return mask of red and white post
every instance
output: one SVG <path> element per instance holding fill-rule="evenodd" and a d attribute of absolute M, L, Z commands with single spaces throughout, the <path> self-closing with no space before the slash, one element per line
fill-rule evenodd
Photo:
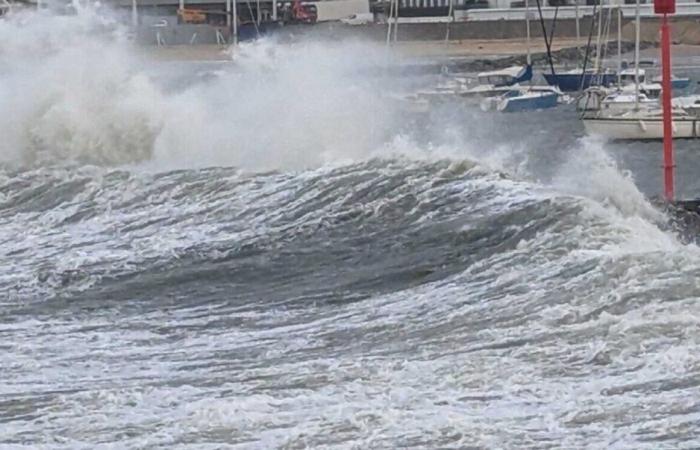
<path fill-rule="evenodd" d="M 667 14 L 675 14 L 675 0 L 654 0 L 654 13 L 662 15 L 661 28 L 661 49 L 662 71 L 662 102 L 663 118 L 664 176 L 664 193 L 666 200 L 670 202 L 674 200 L 674 171 L 675 167 L 673 149 L 673 133 L 671 100 L 672 94 L 671 71 L 671 48 L 670 29 Z"/>

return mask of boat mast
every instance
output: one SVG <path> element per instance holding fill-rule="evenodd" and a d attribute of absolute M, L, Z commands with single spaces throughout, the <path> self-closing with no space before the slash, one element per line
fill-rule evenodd
<path fill-rule="evenodd" d="M 622 50 L 621 45 L 622 35 L 621 31 L 622 25 L 621 27 L 622 13 L 621 9 L 618 5 L 617 12 L 617 20 L 618 24 L 617 37 L 618 43 L 617 41 L 618 47 L 618 68 L 617 66 L 618 89 L 621 89 L 622 85 L 621 81 L 622 61 Z"/>
<path fill-rule="evenodd" d="M 398 31 L 399 3 L 400 0 L 394 0 L 395 4 L 394 15 L 394 27 L 393 34 L 394 32 L 393 38 L 393 42 L 397 42 Z"/>
<path fill-rule="evenodd" d="M 527 57 L 526 61 L 527 65 L 531 65 L 531 55 L 530 42 L 531 32 L 530 28 L 529 15 L 529 0 L 525 0 L 525 7 L 526 37 Z"/>
<path fill-rule="evenodd" d="M 635 110 L 639 110 L 639 79 L 640 37 L 640 4 L 639 0 L 636 0 L 635 13 L 635 52 L 634 56 L 635 72 Z"/>
<path fill-rule="evenodd" d="M 601 36 L 603 24 L 603 11 L 604 9 L 602 4 L 602 0 L 598 0 L 601 2 L 600 12 L 599 10 L 598 31 L 596 45 L 595 73 L 599 73 L 600 69 L 601 61 Z"/>
<path fill-rule="evenodd" d="M 388 28 L 387 31 L 387 38 L 386 42 L 390 46 L 392 39 L 395 43 L 397 41 L 398 21 L 398 14 L 399 0 L 390 0 L 389 17 L 387 21 Z M 392 26 L 392 18 L 393 20 L 393 29 Z M 392 37 L 392 30 L 393 32 L 393 40 Z"/>
<path fill-rule="evenodd" d="M 452 22 L 454 22 L 454 2 L 453 0 L 449 0 L 448 17 L 447 25 L 446 30 L 445 41 L 446 45 L 449 41 L 450 35 L 450 27 Z"/>
<path fill-rule="evenodd" d="M 580 66 L 580 34 L 579 11 L 579 5 L 578 0 L 575 0 L 575 16 L 576 38 L 577 60 L 577 68 L 581 67 Z"/>
<path fill-rule="evenodd" d="M 554 76 L 556 75 L 551 54 L 551 42 L 548 35 L 543 16 L 541 6 L 540 0 L 536 0 L 540 24 L 545 42 L 548 60 L 552 75 Z M 555 10 L 554 20 L 552 27 L 552 35 L 553 37 L 554 28 L 556 21 L 558 10 L 558 5 Z"/>
<path fill-rule="evenodd" d="M 138 13 L 137 0 L 132 0 L 132 25 L 135 29 L 138 25 L 139 20 L 138 19 Z"/>
<path fill-rule="evenodd" d="M 387 35 L 386 42 L 387 46 L 389 46 L 391 42 L 392 25 L 392 21 L 394 8 L 394 0 L 390 0 L 389 13 L 387 20 Z"/>

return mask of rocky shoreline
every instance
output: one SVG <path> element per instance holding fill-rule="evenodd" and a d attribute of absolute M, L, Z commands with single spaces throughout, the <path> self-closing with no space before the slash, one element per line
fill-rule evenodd
<path fill-rule="evenodd" d="M 465 61 L 457 63 L 455 69 L 466 72 L 473 72 L 493 70 L 515 65 L 524 65 L 527 59 L 525 54 L 519 54 L 494 58 L 478 59 L 471 61 Z M 579 61 L 584 61 L 586 52 L 585 48 L 573 47 L 565 47 L 551 52 L 553 66 L 573 66 Z M 545 67 L 549 65 L 548 57 L 546 52 L 538 52 L 531 55 L 531 59 L 533 66 Z M 602 49 L 602 53 L 608 57 L 617 54 L 617 42 L 610 41 Z M 625 41 L 621 45 L 623 54 L 634 51 L 634 42 Z M 651 42 L 644 42 L 639 44 L 641 49 L 655 47 L 655 44 Z M 590 68 L 595 57 L 595 49 L 592 49 L 588 56 Z"/>

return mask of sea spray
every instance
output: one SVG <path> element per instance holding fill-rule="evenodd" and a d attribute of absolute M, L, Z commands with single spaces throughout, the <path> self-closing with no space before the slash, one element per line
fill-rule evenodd
<path fill-rule="evenodd" d="M 363 75 L 361 67 L 378 67 L 386 63 L 383 50 L 360 42 L 338 43 L 303 42 L 285 45 L 266 40 L 240 45 L 232 62 L 224 65 L 204 83 L 191 83 L 178 90 L 165 90 L 159 75 L 168 70 L 187 72 L 199 70 L 197 64 L 184 62 L 164 67 L 144 61 L 140 52 L 126 39 L 126 29 L 88 7 L 71 16 L 58 16 L 45 13 L 20 13 L 0 22 L 1 57 L 0 90 L 5 136 L 0 148 L 0 157 L 7 163 L 39 165 L 74 161 L 102 165 L 143 163 L 162 168 L 188 168 L 212 165 L 234 165 L 253 170 L 299 168 L 367 157 L 395 134 L 404 121 L 402 104 L 385 97 L 386 79 Z"/>

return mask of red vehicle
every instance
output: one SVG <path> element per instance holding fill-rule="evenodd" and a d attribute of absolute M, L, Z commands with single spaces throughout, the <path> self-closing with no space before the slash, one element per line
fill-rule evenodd
<path fill-rule="evenodd" d="M 312 24 L 317 21 L 317 9 L 315 5 L 301 3 L 301 0 L 293 0 L 290 5 L 286 6 L 283 10 L 284 23 L 297 23 Z"/>

